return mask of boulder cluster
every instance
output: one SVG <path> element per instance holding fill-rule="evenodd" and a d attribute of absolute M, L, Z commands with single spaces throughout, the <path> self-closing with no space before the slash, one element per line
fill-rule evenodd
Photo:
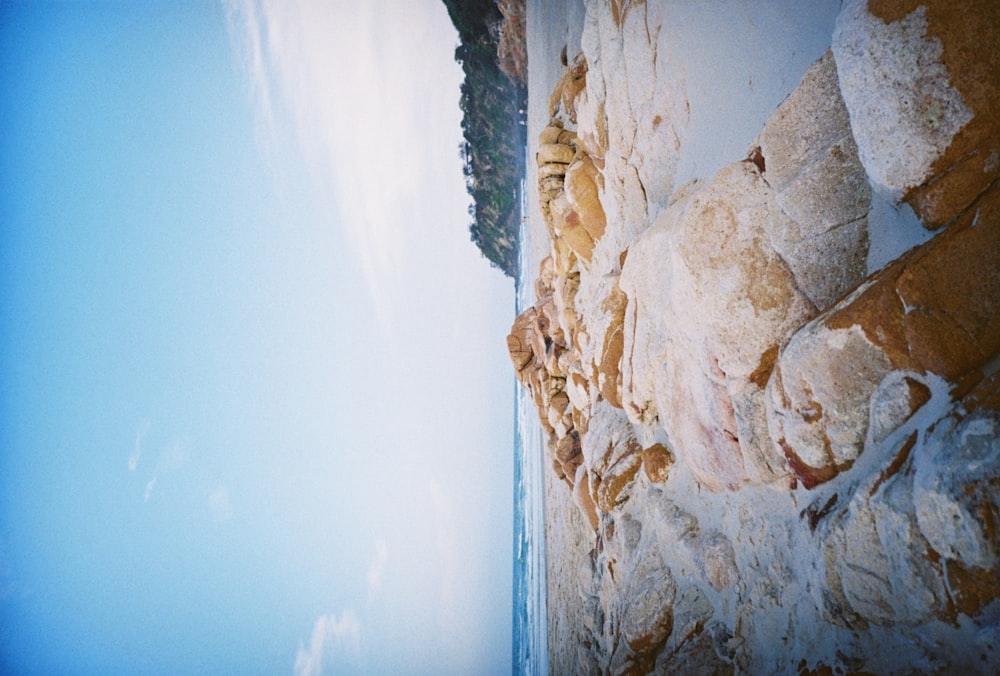
<path fill-rule="evenodd" d="M 562 667 L 582 672 L 858 670 L 879 667 L 879 646 L 921 644 L 898 669 L 1000 666 L 1000 193 L 1000 4 L 980 3 L 975 12 L 958 12 L 949 0 L 845 0 L 830 49 L 812 66 L 740 157 L 709 179 L 672 185 L 683 110 L 652 93 L 620 85 L 625 52 L 641 67 L 643 44 L 628 41 L 630 23 L 645 21 L 633 3 L 592 3 L 581 54 L 570 62 L 550 102 L 551 122 L 538 139 L 538 192 L 552 247 L 536 280 L 537 303 L 516 318 L 508 342 L 517 377 L 537 405 L 552 466 L 595 533 L 587 570 L 581 572 L 580 595 L 588 621 Z M 876 270 L 868 266 L 875 197 L 909 207 L 934 236 Z M 702 496 L 716 495 L 735 514 L 714 515 Z M 787 643 L 784 654 L 763 650 L 778 635 Z"/>

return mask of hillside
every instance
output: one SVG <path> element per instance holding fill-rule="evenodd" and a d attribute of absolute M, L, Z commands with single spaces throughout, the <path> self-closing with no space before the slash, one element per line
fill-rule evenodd
<path fill-rule="evenodd" d="M 498 50 L 503 29 L 503 16 L 492 0 L 443 0 L 461 41 L 454 56 L 466 76 L 461 89 L 462 124 L 464 141 L 459 150 L 464 162 L 467 189 L 472 199 L 470 232 L 471 238 L 491 264 L 513 278 L 517 273 L 520 180 L 523 174 L 526 129 L 521 123 L 521 110 L 526 110 L 526 90 L 523 84 L 504 74 L 498 63 Z"/>

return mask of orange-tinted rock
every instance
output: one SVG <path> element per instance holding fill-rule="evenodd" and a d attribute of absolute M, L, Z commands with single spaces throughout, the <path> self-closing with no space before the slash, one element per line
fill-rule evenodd
<path fill-rule="evenodd" d="M 574 502 L 580 510 L 590 525 L 592 529 L 596 531 L 599 525 L 599 520 L 596 506 L 592 497 L 589 477 L 585 467 L 581 466 L 577 469 L 577 474 L 573 484 L 572 493 Z"/>
<path fill-rule="evenodd" d="M 759 139 L 758 160 L 763 175 L 773 190 L 775 205 L 770 241 L 792 271 L 799 287 L 820 310 L 825 309 L 857 285 L 865 276 L 869 240 L 867 218 L 871 192 L 851 131 L 847 110 L 841 97 L 835 64 L 829 51 L 809 68 L 798 86 L 769 119 Z M 830 251 L 837 251 L 837 264 L 830 262 Z"/>
<path fill-rule="evenodd" d="M 550 144 L 557 143 L 559 135 L 563 130 L 562 126 L 553 125 L 549 125 L 542 130 L 538 137 L 538 145 L 539 147 Z"/>
<path fill-rule="evenodd" d="M 873 276 L 854 293 L 799 331 L 782 351 L 769 384 L 770 423 L 773 435 L 800 477 L 809 486 L 826 480 L 851 464 L 863 450 L 873 412 L 883 410 L 882 397 L 898 398 L 903 393 L 886 378 L 894 371 L 936 374 L 951 383 L 959 383 L 1000 353 L 1000 189 L 989 190 L 955 225 Z M 880 421 L 882 438 L 893 427 Z M 904 411 L 897 424 L 909 416 Z"/>
<path fill-rule="evenodd" d="M 658 443 L 644 449 L 641 453 L 642 465 L 647 477 L 651 482 L 658 483 L 663 483 L 669 476 L 671 468 L 674 462 L 673 454 L 662 444 Z"/>
<path fill-rule="evenodd" d="M 574 431 L 556 442 L 555 453 L 555 458 L 559 463 L 564 474 L 568 477 L 576 477 L 577 468 L 582 464 L 583 459 L 580 442 L 579 434 Z"/>
<path fill-rule="evenodd" d="M 596 501 L 598 508 L 605 512 L 610 512 L 617 508 L 627 497 L 625 490 L 634 480 L 641 466 L 641 456 L 637 452 L 626 456 L 602 473 L 600 480 L 596 487 Z"/>
<path fill-rule="evenodd" d="M 601 307 L 608 319 L 608 324 L 604 331 L 601 349 L 594 364 L 593 380 L 604 398 L 615 407 L 622 408 L 621 388 L 622 384 L 621 371 L 621 363 L 624 346 L 624 324 L 628 298 L 616 283 Z"/>
<path fill-rule="evenodd" d="M 586 78 L 588 67 L 586 60 L 582 53 L 576 56 L 566 67 L 550 98 L 548 107 L 549 117 L 555 117 L 561 108 L 572 123 L 576 123 L 575 99 L 579 93 L 586 85 Z"/>
<path fill-rule="evenodd" d="M 578 154 L 565 175 L 565 188 L 571 208 L 577 213 L 581 223 L 592 239 L 596 242 L 603 235 L 606 227 L 606 220 L 604 211 L 599 198 L 599 194 L 603 181 L 599 171 L 593 160 L 588 155 Z"/>
<path fill-rule="evenodd" d="M 574 253 L 578 258 L 586 262 L 591 261 L 594 245 L 594 240 L 586 228 L 578 212 L 574 210 L 566 193 L 562 193 L 549 203 L 549 208 L 551 212 L 552 226 L 556 237 L 564 242 Z"/>
<path fill-rule="evenodd" d="M 529 336 L 535 324 L 535 308 L 529 308 L 516 317 L 510 333 L 507 338 L 507 344 L 510 357 L 514 366 L 515 372 L 519 372 L 534 359 L 534 353 Z"/>
<path fill-rule="evenodd" d="M 760 367 L 766 356 L 792 332 L 815 314 L 815 307 L 799 289 L 790 270 L 771 247 L 772 197 L 770 189 L 753 164 L 738 162 L 724 168 L 711 181 L 688 190 L 662 213 L 656 224 L 633 242 L 619 280 L 628 300 L 624 331 L 622 404 L 635 422 L 659 421 L 669 437 L 678 462 L 689 466 L 698 480 L 713 490 L 733 489 L 748 481 L 767 483 L 781 479 L 787 472 L 768 435 Z"/>
<path fill-rule="evenodd" d="M 844 3 L 832 42 L 844 93 L 863 162 L 875 185 L 885 194 L 897 200 L 906 200 L 928 227 L 935 228 L 949 222 L 1000 176 L 1000 71 L 1000 4 L 993 2 L 977 3 L 974 8 L 957 0 L 852 0 Z"/>
<path fill-rule="evenodd" d="M 537 166 L 543 166 L 547 164 L 554 163 L 568 164 L 572 161 L 576 151 L 572 146 L 559 143 L 551 143 L 539 146 L 536 156 Z"/>

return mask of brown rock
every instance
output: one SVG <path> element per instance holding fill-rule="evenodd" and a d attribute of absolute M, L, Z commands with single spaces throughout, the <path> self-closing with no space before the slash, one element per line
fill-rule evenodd
<path fill-rule="evenodd" d="M 590 262 L 593 253 L 594 241 L 577 212 L 572 207 L 566 194 L 562 193 L 550 202 L 552 225 L 556 237 L 562 240 L 576 255 L 579 260 Z"/>
<path fill-rule="evenodd" d="M 596 506 L 591 495 L 589 476 L 585 467 L 578 467 L 576 478 L 573 484 L 572 494 L 575 503 L 594 531 L 598 530 L 599 524 L 599 520 Z"/>
<path fill-rule="evenodd" d="M 827 480 L 851 464 L 862 451 L 871 425 L 871 414 L 885 409 L 879 400 L 888 396 L 899 398 L 899 391 L 887 377 L 894 371 L 935 374 L 954 384 L 962 382 L 1000 352 L 1000 189 L 995 188 L 982 197 L 963 217 L 945 232 L 874 275 L 855 292 L 799 331 L 782 351 L 768 387 L 771 431 L 801 479 L 809 486 Z M 880 437 L 887 436 L 893 425 L 879 421 Z M 897 425 L 909 416 L 905 411 L 896 421 Z"/>
<path fill-rule="evenodd" d="M 622 384 L 621 371 L 621 363 L 624 346 L 624 325 L 627 306 L 627 297 L 616 283 L 602 305 L 602 309 L 608 318 L 608 324 L 604 332 L 601 350 L 594 365 L 593 380 L 604 398 L 615 407 L 622 408 L 621 388 Z"/>
<path fill-rule="evenodd" d="M 538 166 L 543 166 L 552 163 L 556 163 L 569 164 L 574 158 L 576 151 L 572 146 L 560 143 L 548 143 L 550 144 L 540 145 L 536 154 L 536 159 Z"/>
<path fill-rule="evenodd" d="M 534 353 L 529 336 L 535 324 L 535 310 L 532 306 L 516 317 L 510 333 L 507 338 L 508 351 L 516 372 L 519 372 L 534 359 Z"/>
<path fill-rule="evenodd" d="M 595 242 L 603 236 L 606 226 L 606 220 L 604 211 L 599 198 L 599 193 L 603 186 L 602 178 L 598 169 L 593 160 L 587 155 L 578 153 L 565 175 L 565 188 L 570 206 L 577 214 L 581 224 Z"/>
<path fill-rule="evenodd" d="M 670 470 L 674 462 L 673 454 L 662 444 L 658 443 L 644 449 L 641 453 L 642 466 L 647 477 L 651 482 L 658 483 L 664 483 L 669 476 Z"/>
<path fill-rule="evenodd" d="M 538 177 L 539 181 L 552 177 L 565 177 L 569 165 L 555 162 L 554 162 L 540 166 L 538 170 Z"/>
<path fill-rule="evenodd" d="M 825 309 L 858 284 L 866 274 L 866 260 L 869 242 L 866 217 L 870 207 L 870 188 L 850 128 L 848 113 L 840 94 L 838 76 L 832 55 L 829 51 L 808 69 L 801 82 L 770 118 L 760 137 L 758 152 L 759 167 L 772 189 L 775 204 L 771 235 L 775 248 L 791 270 L 799 287 L 819 309 Z M 831 264 L 828 256 L 830 251 L 837 251 L 837 264 Z"/>
<path fill-rule="evenodd" d="M 955 0 L 851 0 L 843 5 L 832 43 L 847 104 L 865 168 L 881 191 L 897 200 L 905 199 L 928 227 L 935 228 L 948 223 L 1000 176 L 1000 117 L 996 113 L 1000 100 L 1000 41 L 1000 4 L 993 2 L 979 3 L 972 12 L 966 3 Z"/>
<path fill-rule="evenodd" d="M 603 473 L 596 487 L 596 502 L 599 509 L 605 512 L 612 512 L 627 499 L 626 489 L 634 480 L 641 466 L 641 456 L 637 453 L 633 453 L 624 457 Z"/>
<path fill-rule="evenodd" d="M 543 129 L 538 138 L 538 146 L 541 146 L 555 143 L 559 143 L 560 135 L 565 131 L 561 122 L 556 121 Z"/>
<path fill-rule="evenodd" d="M 548 109 L 550 118 L 555 117 L 561 108 L 572 123 L 576 124 L 575 100 L 580 91 L 586 86 L 587 62 L 582 52 L 576 56 L 564 70 L 563 74 L 550 97 Z"/>
<path fill-rule="evenodd" d="M 676 586 L 669 568 L 663 561 L 660 555 L 652 552 L 647 556 L 642 558 L 630 576 L 623 596 L 625 600 L 621 620 L 621 633 L 629 648 L 638 654 L 640 663 L 642 656 L 655 655 L 666 641 L 673 629 L 673 603 L 676 592 Z"/>
<path fill-rule="evenodd" d="M 583 460 L 579 435 L 575 430 L 557 441 L 555 451 L 555 458 L 559 463 L 563 473 L 568 477 L 575 477 L 578 467 L 582 464 Z"/>

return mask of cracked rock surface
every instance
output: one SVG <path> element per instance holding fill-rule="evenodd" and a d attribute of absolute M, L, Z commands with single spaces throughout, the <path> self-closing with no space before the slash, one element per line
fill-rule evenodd
<path fill-rule="evenodd" d="M 774 3 L 722 3 L 711 18 L 685 3 L 589 1 L 580 28 L 579 49 L 555 87 L 534 146 L 545 253 L 536 283 L 538 303 L 515 320 L 508 343 L 518 379 L 533 395 L 548 442 L 546 522 L 550 669 L 554 673 L 997 673 L 1000 669 L 1000 190 L 996 184 L 998 82 L 995 43 L 1000 17 L 992 6 L 971 20 L 982 40 L 958 23 L 955 3 L 845 0 L 813 15 L 825 43 L 804 23 L 768 33 L 758 22 L 782 20 Z M 816 50 L 794 78 L 772 84 L 780 94 L 728 160 L 690 177 L 693 156 L 719 149 L 697 131 L 708 120 L 729 120 L 720 135 L 747 128 L 738 105 L 725 116 L 702 103 L 746 71 L 747 115 L 760 100 L 752 81 L 780 71 L 764 61 L 707 69 L 693 39 L 721 21 L 744 21 L 745 37 L 772 38 L 763 54 L 787 45 L 788 56 Z M 902 212 L 935 235 L 904 238 Z M 720 105 L 739 99 L 718 93 Z"/>

